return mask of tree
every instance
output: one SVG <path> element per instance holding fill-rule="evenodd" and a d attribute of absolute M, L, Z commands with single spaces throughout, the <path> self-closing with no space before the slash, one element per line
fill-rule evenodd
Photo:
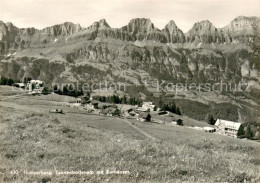
<path fill-rule="evenodd" d="M 124 95 L 122 99 L 122 103 L 125 104 L 127 104 L 127 99 L 125 95 Z"/>
<path fill-rule="evenodd" d="M 154 106 L 154 109 L 152 110 L 157 111 L 157 106 Z"/>
<path fill-rule="evenodd" d="M 181 115 L 181 112 L 179 107 L 177 107 L 176 112 L 176 114 Z"/>
<path fill-rule="evenodd" d="M 44 87 L 42 91 L 42 94 L 46 95 L 49 94 L 49 89 L 46 87 Z"/>
<path fill-rule="evenodd" d="M 1 77 L 0 84 L 1 85 L 6 85 L 7 84 L 7 80 L 9 80 L 5 77 Z"/>
<path fill-rule="evenodd" d="M 62 95 L 67 95 L 68 93 L 68 89 L 66 84 L 63 88 L 62 93 Z"/>
<path fill-rule="evenodd" d="M 217 122 L 216 121 L 213 117 L 213 115 L 209 114 L 208 113 L 207 118 L 208 124 L 213 125 Z"/>
<path fill-rule="evenodd" d="M 247 127 L 246 132 L 245 136 L 246 134 L 246 138 L 251 139 L 253 136 L 253 131 L 251 130 L 251 126 L 250 123 Z"/>
<path fill-rule="evenodd" d="M 238 130 L 237 134 L 238 138 L 240 136 L 244 136 L 245 134 L 244 126 L 242 125 L 241 124 Z"/>
<path fill-rule="evenodd" d="M 25 76 L 24 78 L 24 84 L 28 83 L 27 82 L 27 78 Z"/>
<path fill-rule="evenodd" d="M 177 121 L 177 125 L 183 126 L 183 120 L 182 119 L 178 119 Z"/>

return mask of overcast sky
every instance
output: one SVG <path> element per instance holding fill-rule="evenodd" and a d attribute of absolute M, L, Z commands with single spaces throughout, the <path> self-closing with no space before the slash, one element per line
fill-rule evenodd
<path fill-rule="evenodd" d="M 193 25 L 196 22 L 207 19 L 211 21 L 216 27 L 223 27 L 236 17 L 241 15 L 248 16 L 256 16 L 260 17 L 260 0 L 0 0 L 0 20 L 6 22 L 10 22 L 19 27 L 32 27 L 41 28 L 69 21 L 75 23 L 80 23 L 84 28 L 99 20 L 105 18 L 110 26 L 118 28 L 125 25 L 133 18 L 150 18 L 156 27 L 162 29 L 170 20 L 174 20 L 179 28 L 185 32 L 189 30 Z"/>

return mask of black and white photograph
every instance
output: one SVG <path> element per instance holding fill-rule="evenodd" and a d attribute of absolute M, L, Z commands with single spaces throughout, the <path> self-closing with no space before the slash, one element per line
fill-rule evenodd
<path fill-rule="evenodd" d="M 0 183 L 260 183 L 260 0 L 0 0 Z"/>

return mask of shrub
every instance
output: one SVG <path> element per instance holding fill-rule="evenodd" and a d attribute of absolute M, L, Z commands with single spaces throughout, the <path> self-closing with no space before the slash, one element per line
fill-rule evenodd
<path fill-rule="evenodd" d="M 213 117 L 213 115 L 209 114 L 208 113 L 207 118 L 208 124 L 213 125 L 215 125 L 216 121 Z"/>
<path fill-rule="evenodd" d="M 42 91 L 42 94 L 46 95 L 49 94 L 49 89 L 46 87 L 44 87 Z"/>
<path fill-rule="evenodd" d="M 178 119 L 177 121 L 177 125 L 183 126 L 183 120 L 182 119 Z"/>
<path fill-rule="evenodd" d="M 244 127 L 245 126 L 241 125 L 238 130 L 237 136 L 240 138 L 244 138 L 245 136 L 245 132 Z"/>

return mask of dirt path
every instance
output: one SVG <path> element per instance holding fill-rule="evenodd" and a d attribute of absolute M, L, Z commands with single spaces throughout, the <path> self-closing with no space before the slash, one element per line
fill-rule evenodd
<path fill-rule="evenodd" d="M 137 126 L 132 124 L 128 121 L 124 119 L 122 120 L 131 127 L 133 128 L 145 136 L 153 140 L 156 140 L 156 138 L 152 136 L 138 127 Z"/>

